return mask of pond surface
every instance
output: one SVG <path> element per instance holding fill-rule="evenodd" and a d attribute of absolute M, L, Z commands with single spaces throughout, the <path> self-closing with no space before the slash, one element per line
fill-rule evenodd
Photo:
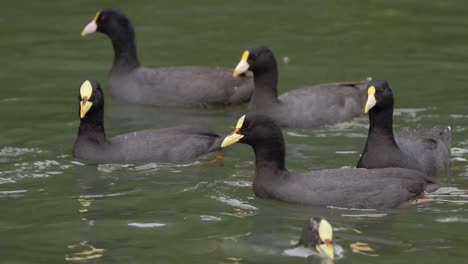
<path fill-rule="evenodd" d="M 106 86 L 107 73 L 112 61 L 111 41 L 99 33 L 83 39 L 79 33 L 99 9 L 112 6 L 122 8 L 132 19 L 136 28 L 140 59 L 146 66 L 205 65 L 234 67 L 245 49 L 255 44 L 263 44 L 272 48 L 278 59 L 289 58 L 289 64 L 280 63 L 280 93 L 301 85 L 374 77 L 388 79 L 396 97 L 395 127 L 419 127 L 449 124 L 452 128 L 451 175 L 442 181 L 451 187 L 468 190 L 468 107 L 467 100 L 468 72 L 468 5 L 465 0 L 391 1 L 356 1 L 342 0 L 320 1 L 181 1 L 58 1 L 11 1 L 2 3 L 0 55 L 2 88 L 0 94 L 0 263 L 319 263 L 321 259 L 290 248 L 298 239 L 304 221 L 313 216 L 326 217 L 334 226 L 339 263 L 466 263 L 468 240 L 468 196 L 458 193 L 442 196 L 431 196 L 429 202 L 418 206 L 393 210 L 361 211 L 300 206 L 255 198 L 252 191 L 253 154 L 250 148 L 240 144 L 225 151 L 222 165 L 211 165 L 202 160 L 184 164 L 139 164 L 87 166 L 73 160 L 71 150 L 79 124 L 76 98 L 81 82 L 89 78 L 98 80 Z M 368 122 L 364 116 L 346 123 L 314 130 L 284 130 L 287 144 L 287 165 L 292 172 L 355 166 L 366 139 Z M 219 110 L 173 109 L 124 105 L 107 99 L 105 119 L 107 134 L 111 135 L 148 128 L 172 126 L 181 123 L 194 123 L 204 125 L 222 133 L 230 132 L 238 117 L 244 113 L 246 105 Z M 369 246 L 373 251 L 358 250 Z"/>

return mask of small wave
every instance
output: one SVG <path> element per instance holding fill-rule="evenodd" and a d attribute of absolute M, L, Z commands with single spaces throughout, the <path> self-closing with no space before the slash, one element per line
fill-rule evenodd
<path fill-rule="evenodd" d="M 173 172 L 180 172 L 179 168 L 189 167 L 200 164 L 199 160 L 194 162 L 181 164 L 161 163 L 149 163 L 141 165 L 129 164 L 102 164 L 98 165 L 98 171 L 106 173 L 110 173 L 122 169 L 127 169 L 131 171 L 142 172 L 153 172 L 161 170 L 161 169 L 166 170 L 170 170 Z"/>
<path fill-rule="evenodd" d="M 295 137 L 309 137 L 309 135 L 296 133 L 294 132 L 289 131 L 285 133 L 287 134 L 287 135 Z"/>
<path fill-rule="evenodd" d="M 200 215 L 201 220 L 204 221 L 222 221 L 222 218 L 208 215 Z"/>
<path fill-rule="evenodd" d="M 118 192 L 120 193 L 103 194 L 94 194 L 84 195 L 80 195 L 79 198 L 87 199 L 88 198 L 102 198 L 111 197 L 122 196 L 127 194 L 130 192 Z"/>
<path fill-rule="evenodd" d="M 314 130 L 316 131 L 323 132 L 331 130 L 336 130 L 341 131 L 346 130 L 363 129 L 361 128 L 367 129 L 369 126 L 367 119 L 368 118 L 356 118 L 352 120 L 347 122 L 337 123 L 332 125 L 326 126 L 327 130 L 322 129 Z"/>
<path fill-rule="evenodd" d="M 4 98 L 0 100 L 0 102 L 15 102 L 19 101 L 19 98 Z"/>
<path fill-rule="evenodd" d="M 441 187 L 435 191 L 427 194 L 426 196 L 432 197 L 439 196 L 461 196 L 463 197 L 467 195 L 468 194 L 468 190 L 461 189 L 454 187 Z"/>
<path fill-rule="evenodd" d="M 192 191 L 193 190 L 197 190 L 200 186 L 205 185 L 209 184 L 207 183 L 209 182 L 203 181 L 198 183 L 195 186 L 186 188 L 183 189 L 182 192 Z"/>
<path fill-rule="evenodd" d="M 424 108 L 398 108 L 394 110 L 394 116 L 398 116 L 403 115 L 405 114 L 410 116 L 411 117 L 416 117 L 416 116 L 419 112 L 423 112 L 427 110 Z"/>
<path fill-rule="evenodd" d="M 133 166 L 130 164 L 101 164 L 97 166 L 97 169 L 99 172 L 110 173 L 117 170 L 124 168 L 127 168 Z"/>
<path fill-rule="evenodd" d="M 10 191 L 0 191 L 0 197 L 20 197 L 24 196 L 24 192 L 25 193 L 29 190 L 14 190 Z"/>
<path fill-rule="evenodd" d="M 0 149 L 0 163 L 6 163 L 6 167 L 0 172 L 0 184 L 13 183 L 20 179 L 33 178 L 45 178 L 54 175 L 60 175 L 67 169 L 74 165 L 67 162 L 62 164 L 61 160 L 68 159 L 68 155 L 59 155 L 52 159 L 48 156 L 46 159 L 40 158 L 49 152 L 38 148 L 21 148 L 6 146 Z"/>
<path fill-rule="evenodd" d="M 466 218 L 455 216 L 451 217 L 449 217 L 436 219 L 437 222 L 448 223 L 468 223 L 468 219 Z"/>
<path fill-rule="evenodd" d="M 28 171 L 32 175 L 36 177 L 45 177 L 49 175 L 50 174 L 61 174 L 64 172 L 60 171 L 70 167 L 70 165 L 62 164 L 59 162 L 55 160 L 44 160 L 42 161 L 35 161 L 31 163 L 27 162 L 24 162 L 15 164 L 16 170 L 19 174 L 26 173 L 22 176 L 27 176 Z M 54 169 L 57 168 L 60 170 L 51 170 L 49 169 Z"/>
<path fill-rule="evenodd" d="M 359 152 L 356 151 L 335 151 L 336 154 L 355 154 Z"/>
<path fill-rule="evenodd" d="M 141 228 L 147 228 L 162 227 L 167 225 L 168 224 L 158 223 L 128 223 L 128 226 L 131 226 Z"/>
<path fill-rule="evenodd" d="M 23 155 L 29 153 L 40 153 L 44 152 L 43 150 L 36 148 L 18 148 L 6 146 L 1 149 L 0 150 L 0 157 L 15 157 Z"/>
<path fill-rule="evenodd" d="M 0 177 L 0 184 L 16 183 L 16 181 L 11 178 L 4 178 Z M 0 172 L 1 175 L 3 172 Z"/>
<path fill-rule="evenodd" d="M 239 187 L 252 187 L 253 185 L 251 181 L 237 180 L 239 181 L 222 181 L 226 184 L 230 186 Z"/>
<path fill-rule="evenodd" d="M 78 161 L 73 161 L 69 162 L 71 163 L 78 166 L 84 166 L 87 164 L 83 163 L 82 163 Z"/>
<path fill-rule="evenodd" d="M 283 255 L 302 258 L 307 258 L 310 256 L 316 256 L 319 258 L 323 258 L 317 252 L 305 247 L 301 246 L 297 246 L 297 247 L 290 249 L 284 250 L 282 254 Z M 336 244 L 334 244 L 335 254 L 335 259 L 341 259 L 344 255 L 344 250 L 340 245 Z M 324 263 L 328 263 L 328 262 L 324 262 Z M 330 263 L 334 263 L 332 262 L 330 262 Z"/>
<path fill-rule="evenodd" d="M 134 170 L 138 171 L 141 170 L 157 170 L 161 168 L 181 168 L 188 167 L 200 164 L 199 160 L 191 163 L 180 164 L 160 163 L 150 163 L 143 165 L 134 167 Z"/>
<path fill-rule="evenodd" d="M 316 137 L 322 138 L 335 137 L 355 138 L 367 138 L 367 134 L 363 133 L 341 132 L 343 133 L 320 133 L 316 134 Z"/>
<path fill-rule="evenodd" d="M 210 198 L 217 200 L 223 203 L 227 204 L 231 206 L 240 208 L 246 210 L 256 210 L 258 209 L 254 206 L 247 204 L 247 203 L 240 200 L 224 197 L 211 196 Z"/>
<path fill-rule="evenodd" d="M 459 119 L 468 118 L 468 115 L 455 114 L 451 114 L 450 117 L 454 119 Z"/>
<path fill-rule="evenodd" d="M 354 208 L 339 207 L 335 206 L 327 206 L 327 208 L 342 210 L 357 211 L 377 211 L 377 209 L 370 209 Z"/>
<path fill-rule="evenodd" d="M 468 204 L 468 200 L 456 200 L 440 199 L 434 199 L 435 202 L 444 203 L 451 203 L 459 205 L 463 205 Z"/>
<path fill-rule="evenodd" d="M 387 215 L 388 214 L 341 214 L 341 216 L 348 217 L 361 217 L 376 218 L 383 217 Z"/>
<path fill-rule="evenodd" d="M 26 162 L 14 163 L 12 168 L 8 170 L 1 171 L 0 175 L 3 176 L 0 180 L 0 184 L 16 182 L 18 179 L 35 178 L 45 178 L 54 175 L 58 175 L 63 174 L 64 170 L 65 170 L 71 167 L 71 165 L 63 164 L 55 160 L 38 160 L 40 161 Z"/>
<path fill-rule="evenodd" d="M 463 148 L 453 147 L 455 148 L 451 148 L 451 154 L 455 156 L 461 156 L 465 154 L 468 154 L 468 149 L 464 148 Z"/>
<path fill-rule="evenodd" d="M 313 255 L 320 257 L 320 255 L 316 252 L 308 248 L 306 248 L 302 246 L 299 246 L 294 248 L 285 250 L 283 251 L 283 255 L 291 256 L 295 257 L 306 258 Z"/>

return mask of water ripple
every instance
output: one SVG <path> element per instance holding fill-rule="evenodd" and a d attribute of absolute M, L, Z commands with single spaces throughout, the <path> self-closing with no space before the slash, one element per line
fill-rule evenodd
<path fill-rule="evenodd" d="M 239 180 L 237 181 L 222 181 L 226 184 L 230 186 L 239 187 L 252 187 L 253 185 L 254 184 L 250 181 Z"/>
<path fill-rule="evenodd" d="M 341 216 L 348 217 L 360 217 L 377 218 L 383 217 L 389 214 L 382 213 L 378 214 L 378 213 L 376 214 L 341 214 Z"/>
<path fill-rule="evenodd" d="M 359 152 L 355 151 L 352 151 L 344 150 L 342 151 L 335 151 L 336 154 L 355 154 Z"/>
<path fill-rule="evenodd" d="M 82 199 L 91 198 L 101 198 L 112 197 L 121 196 L 129 194 L 129 192 L 117 192 L 119 193 L 102 194 L 96 194 L 80 195 L 79 198 L 84 198 Z"/>
<path fill-rule="evenodd" d="M 317 256 L 318 258 L 322 258 L 318 253 L 308 248 L 306 248 L 302 246 L 299 246 L 294 248 L 288 249 L 283 251 L 282 255 L 283 255 L 302 258 L 307 258 L 310 256 Z M 340 245 L 336 244 L 334 244 L 335 254 L 335 259 L 339 259 L 343 258 L 344 254 L 344 250 Z M 321 262 L 324 263 L 333 263 L 332 261 L 330 262 Z"/>
<path fill-rule="evenodd" d="M 445 223 L 468 223 L 468 219 L 466 218 L 461 217 L 457 216 L 451 216 L 453 217 L 439 218 L 434 221 Z"/>
<path fill-rule="evenodd" d="M 161 170 L 166 170 L 175 173 L 179 173 L 181 172 L 180 168 L 190 167 L 192 166 L 202 164 L 198 161 L 182 164 L 158 163 L 149 163 L 141 165 L 129 164 L 102 164 L 98 165 L 98 171 L 106 173 L 110 173 L 119 170 L 123 169 L 127 169 L 131 171 L 146 173 L 150 173 L 155 172 Z"/>
<path fill-rule="evenodd" d="M 454 119 L 461 119 L 468 118 L 468 115 L 455 114 L 451 114 L 450 117 Z"/>
<path fill-rule="evenodd" d="M 301 134 L 294 132 L 289 131 L 285 133 L 287 134 L 287 135 L 295 137 L 308 137 L 310 136 L 305 134 Z"/>
<path fill-rule="evenodd" d="M 468 149 L 464 148 L 453 147 L 452 149 L 451 147 L 451 154 L 455 156 L 461 156 L 465 154 L 468 154 Z"/>
<path fill-rule="evenodd" d="M 147 228 L 160 227 L 165 226 L 168 224 L 158 223 L 128 223 L 128 226 L 131 226 L 141 228 Z"/>
<path fill-rule="evenodd" d="M 44 151 L 37 148 L 16 148 L 7 146 L 0 149 L 0 157 L 15 157 L 23 155 L 29 153 L 40 153 L 44 152 Z"/>
<path fill-rule="evenodd" d="M 415 118 L 419 112 L 423 112 L 427 110 L 424 108 L 398 108 L 394 110 L 394 116 L 408 115 L 413 118 Z"/>
<path fill-rule="evenodd" d="M 24 196 L 24 192 L 25 193 L 29 190 L 14 190 L 10 191 L 0 191 L 0 198 L 5 197 L 12 197 L 17 198 L 15 197 L 20 197 Z"/>
<path fill-rule="evenodd" d="M 60 155 L 51 160 L 50 158 L 44 159 L 36 157 L 39 154 L 49 153 L 47 151 L 37 148 L 19 148 L 6 146 L 0 149 L 0 163 L 8 162 L 8 166 L 0 172 L 0 184 L 15 183 L 18 179 L 33 178 L 43 178 L 55 175 L 63 174 L 64 171 L 72 166 L 72 164 L 64 164 L 59 161 L 69 156 L 67 155 Z M 30 161 L 31 157 L 35 160 Z"/>
<path fill-rule="evenodd" d="M 240 208 L 246 210 L 256 210 L 259 209 L 254 206 L 250 205 L 243 201 L 236 199 L 220 196 L 221 197 L 214 196 L 210 196 L 210 198 L 214 199 L 223 203 L 227 204 L 231 206 Z"/>
<path fill-rule="evenodd" d="M 222 218 L 214 216 L 206 215 L 200 215 L 201 220 L 204 221 L 222 221 Z"/>

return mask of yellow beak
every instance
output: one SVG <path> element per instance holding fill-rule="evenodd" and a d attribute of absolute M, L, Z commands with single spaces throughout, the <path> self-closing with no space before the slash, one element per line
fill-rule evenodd
<path fill-rule="evenodd" d="M 247 61 L 249 56 L 249 51 L 244 51 L 240 61 L 236 67 L 233 73 L 234 78 L 235 77 L 248 71 L 248 70 L 250 66 Z"/>
<path fill-rule="evenodd" d="M 334 259 L 334 255 L 333 234 L 333 229 L 331 225 L 327 220 L 323 219 L 319 222 L 318 234 L 320 238 L 324 243 L 321 244 L 316 246 L 316 248 L 319 254 L 325 257 L 327 257 L 333 260 Z"/>
<path fill-rule="evenodd" d="M 88 80 L 84 82 L 80 88 L 80 95 L 81 99 L 80 106 L 80 118 L 82 119 L 91 108 L 93 104 L 93 103 L 88 100 L 92 97 L 93 88 L 91 84 Z"/>
<path fill-rule="evenodd" d="M 316 248 L 317 252 L 321 255 L 332 260 L 334 259 L 334 248 L 333 243 L 322 243 L 324 244 L 317 245 Z"/>
<path fill-rule="evenodd" d="M 374 86 L 370 86 L 368 89 L 368 96 L 365 107 L 364 112 L 367 113 L 368 113 L 370 109 L 371 109 L 376 105 L 376 101 L 375 94 L 376 90 Z"/>
<path fill-rule="evenodd" d="M 85 36 L 93 33 L 96 32 L 98 26 L 97 25 L 97 20 L 100 14 L 100 12 L 97 12 L 97 13 L 92 21 L 87 24 L 83 29 L 81 33 L 81 36 Z"/>
<path fill-rule="evenodd" d="M 233 131 L 233 132 L 226 136 L 221 145 L 222 148 L 229 146 L 236 143 L 242 138 L 245 136 L 243 135 L 238 133 L 238 129 L 237 129 Z"/>
<path fill-rule="evenodd" d="M 235 130 L 226 136 L 221 145 L 222 148 L 226 147 L 233 144 L 237 143 L 240 139 L 244 137 L 244 135 L 240 134 L 239 131 L 242 127 L 245 119 L 245 115 L 244 115 L 240 117 L 236 125 Z"/>

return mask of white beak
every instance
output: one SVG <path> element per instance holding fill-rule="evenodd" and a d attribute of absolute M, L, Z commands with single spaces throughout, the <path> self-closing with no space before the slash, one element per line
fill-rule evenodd
<path fill-rule="evenodd" d="M 234 71 L 233 76 L 239 76 L 239 75 L 244 73 L 248 70 L 250 66 L 247 61 L 243 60 L 241 60 L 236 67 Z"/>
<path fill-rule="evenodd" d="M 81 33 L 82 36 L 85 36 L 93 33 L 96 32 L 97 28 L 97 25 L 95 21 L 94 20 L 90 22 L 89 22 L 85 27 Z"/>
<path fill-rule="evenodd" d="M 369 95 L 367 100 L 366 103 L 364 113 L 368 113 L 370 109 L 372 109 L 376 104 L 376 100 L 375 96 L 371 95 Z"/>

